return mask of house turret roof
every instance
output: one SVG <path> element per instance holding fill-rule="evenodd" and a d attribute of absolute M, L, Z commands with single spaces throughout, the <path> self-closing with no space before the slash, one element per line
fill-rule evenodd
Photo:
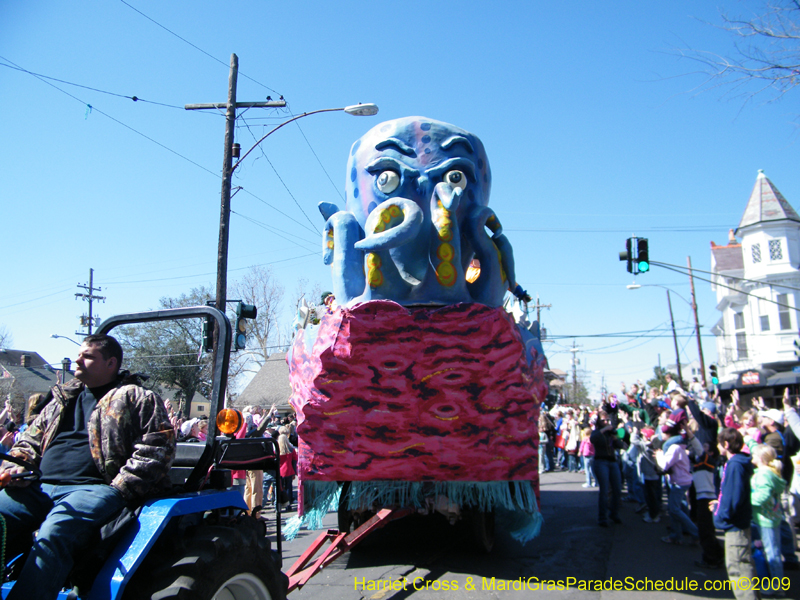
<path fill-rule="evenodd" d="M 800 222 L 800 217 L 771 181 L 764 175 L 763 171 L 759 170 L 756 182 L 741 221 L 736 231 L 737 236 L 743 228 L 761 223 L 785 220 Z"/>

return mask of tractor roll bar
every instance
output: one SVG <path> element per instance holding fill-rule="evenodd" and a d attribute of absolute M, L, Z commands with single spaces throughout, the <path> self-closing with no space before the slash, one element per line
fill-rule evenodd
<path fill-rule="evenodd" d="M 232 328 L 229 320 L 223 312 L 212 306 L 194 306 L 111 316 L 101 323 L 96 332 L 105 335 L 114 328 L 123 325 L 148 322 L 209 317 L 214 318 L 219 328 L 218 349 L 230 349 L 232 338 Z M 216 360 L 213 366 L 212 387 L 210 402 L 210 414 L 207 437 L 203 454 L 186 482 L 186 491 L 194 491 L 199 488 L 200 483 L 206 475 L 214 459 L 218 432 L 215 417 L 221 408 L 220 404 L 225 395 L 229 362 L 229 352 L 224 350 L 216 352 Z"/>

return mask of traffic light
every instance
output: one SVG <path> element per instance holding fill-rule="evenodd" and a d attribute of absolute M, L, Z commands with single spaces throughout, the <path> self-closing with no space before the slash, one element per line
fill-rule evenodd
<path fill-rule="evenodd" d="M 650 267 L 648 243 L 648 239 L 644 238 L 637 238 L 637 255 L 636 259 L 639 273 L 643 273 L 649 271 Z"/>
<path fill-rule="evenodd" d="M 634 273 L 633 266 L 633 238 L 628 238 L 626 241 L 626 251 L 619 253 L 619 261 L 627 261 L 627 271 L 630 273 Z"/>
<path fill-rule="evenodd" d="M 206 316 L 203 321 L 202 336 L 203 351 L 207 352 L 211 352 L 213 349 L 214 327 L 214 318 Z"/>
<path fill-rule="evenodd" d="M 709 368 L 711 378 L 711 382 L 714 386 L 719 384 L 718 371 L 717 365 L 712 364 Z"/>
<path fill-rule="evenodd" d="M 255 319 L 257 314 L 257 306 L 246 304 L 239 302 L 236 309 L 237 318 L 236 329 L 234 332 L 234 350 L 242 350 L 246 348 L 246 323 L 247 319 Z"/>

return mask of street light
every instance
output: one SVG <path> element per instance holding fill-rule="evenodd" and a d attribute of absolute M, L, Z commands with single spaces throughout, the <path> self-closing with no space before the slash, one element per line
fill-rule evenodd
<path fill-rule="evenodd" d="M 231 167 L 230 172 L 231 175 L 241 162 L 262 142 L 273 133 L 290 123 L 304 117 L 325 112 L 334 112 L 341 111 L 354 116 L 373 116 L 379 112 L 378 106 L 372 103 L 360 104 L 340 108 L 321 109 L 304 113 L 287 120 L 275 127 L 262 137 Z"/>
<path fill-rule="evenodd" d="M 341 111 L 354 116 L 371 116 L 378 113 L 378 106 L 372 103 L 367 103 L 338 108 L 321 109 L 300 114 L 293 117 L 276 126 L 259 139 L 235 164 L 223 170 L 223 176 L 220 231 L 218 251 L 216 306 L 219 310 L 225 311 L 227 287 L 227 263 L 230 211 L 231 189 L 231 180 L 234 171 L 250 153 L 271 135 L 286 125 L 299 119 L 319 113 Z M 232 137 L 226 138 L 225 156 L 224 165 L 230 165 L 232 161 Z"/>
<path fill-rule="evenodd" d="M 293 117 L 276 126 L 257 141 L 237 162 L 233 165 L 233 125 L 236 117 L 235 112 L 236 103 L 235 95 L 229 99 L 227 115 L 222 181 L 220 227 L 218 245 L 218 257 L 215 306 L 221 311 L 225 311 L 227 299 L 227 274 L 231 192 L 231 183 L 233 172 L 252 151 L 271 135 L 289 123 L 305 117 L 320 113 L 341 111 L 354 116 L 369 116 L 377 114 L 378 110 L 377 105 L 371 103 L 354 105 L 340 108 L 321 109 L 300 114 Z M 218 351 L 217 344 L 214 344 L 214 357 Z M 224 390 L 224 383 L 220 389 Z"/>
<path fill-rule="evenodd" d="M 50 338 L 59 338 L 68 340 L 75 344 L 79 346 L 81 346 L 81 344 L 73 339 L 69 337 L 55 334 L 51 334 Z"/>
<path fill-rule="evenodd" d="M 670 288 L 662 285 L 656 284 L 645 284 L 643 285 L 634 283 L 626 286 L 627 289 L 633 290 L 638 289 L 642 287 L 659 287 L 668 291 L 674 294 L 680 298 L 685 302 L 691 307 L 692 303 L 688 300 Z"/>
<path fill-rule="evenodd" d="M 670 292 L 676 295 L 689 305 L 693 310 L 695 321 L 695 329 L 697 340 L 700 364 L 703 380 L 705 380 L 705 368 L 700 331 L 700 327 L 698 321 L 696 304 L 692 295 L 693 301 L 691 302 L 673 290 L 665 286 L 657 284 L 648 284 L 642 285 L 634 283 L 626 286 L 628 290 L 638 289 L 642 287 L 659 287 L 666 290 L 668 299 L 668 303 L 674 342 L 679 380 L 683 381 L 677 340 L 672 310 Z"/>

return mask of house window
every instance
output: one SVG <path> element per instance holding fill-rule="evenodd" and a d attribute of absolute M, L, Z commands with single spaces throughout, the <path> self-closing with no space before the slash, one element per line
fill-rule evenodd
<path fill-rule="evenodd" d="M 779 239 L 777 240 L 770 240 L 769 243 L 770 260 L 773 261 L 782 260 L 781 240 Z"/>
<path fill-rule="evenodd" d="M 760 317 L 761 331 L 766 332 L 770 330 L 769 322 L 769 318 L 768 315 L 764 315 Z"/>
<path fill-rule="evenodd" d="M 740 360 L 748 358 L 748 353 L 747 344 L 746 333 L 736 333 L 737 351 L 738 359 Z"/>
<path fill-rule="evenodd" d="M 197 407 L 197 411 L 199 412 L 203 412 L 205 411 L 205 407 L 202 405 L 198 405 Z"/>
<path fill-rule="evenodd" d="M 791 317 L 791 309 L 788 294 L 777 294 L 777 301 L 779 305 L 779 322 L 781 330 L 792 330 Z"/>
<path fill-rule="evenodd" d="M 747 339 L 747 335 L 745 331 L 745 324 L 744 315 L 741 311 L 737 313 L 734 313 L 734 329 L 737 330 L 736 334 L 736 343 L 738 360 L 748 359 Z"/>
<path fill-rule="evenodd" d="M 754 244 L 752 247 L 752 259 L 753 263 L 760 263 L 761 261 L 761 253 L 760 244 Z"/>

